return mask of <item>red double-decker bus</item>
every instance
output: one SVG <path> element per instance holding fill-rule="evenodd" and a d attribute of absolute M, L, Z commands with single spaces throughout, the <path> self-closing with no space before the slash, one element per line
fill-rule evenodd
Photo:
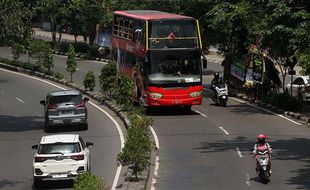
<path fill-rule="evenodd" d="M 112 32 L 112 59 L 117 64 L 118 74 L 123 74 L 129 76 L 134 82 L 134 100 L 145 106 L 184 106 L 185 109 L 191 109 L 191 105 L 200 105 L 202 102 L 202 68 L 206 68 L 206 60 L 202 54 L 202 47 L 198 20 L 191 17 L 151 10 L 128 10 L 124 11 L 115 11 Z"/>

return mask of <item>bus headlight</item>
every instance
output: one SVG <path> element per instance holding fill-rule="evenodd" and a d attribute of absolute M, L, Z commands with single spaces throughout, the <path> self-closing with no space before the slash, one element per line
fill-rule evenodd
<path fill-rule="evenodd" d="M 152 99 L 153 98 L 157 99 L 162 98 L 163 94 L 155 92 L 150 92 L 149 95 Z"/>
<path fill-rule="evenodd" d="M 201 96 L 202 92 L 203 91 L 194 91 L 196 92 L 192 92 L 189 94 L 191 98 L 192 96 L 193 98 Z"/>

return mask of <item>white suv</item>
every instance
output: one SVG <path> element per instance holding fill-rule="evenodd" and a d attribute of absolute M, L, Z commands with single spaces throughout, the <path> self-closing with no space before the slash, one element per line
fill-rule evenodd
<path fill-rule="evenodd" d="M 87 147 L 93 146 L 93 143 L 88 142 L 84 143 L 83 139 L 79 135 L 75 134 L 61 134 L 57 135 L 51 135 L 42 137 L 39 145 L 33 145 L 32 148 L 37 150 L 34 155 L 33 162 L 33 174 L 34 184 L 36 185 L 40 182 L 46 180 L 66 180 L 73 179 L 81 173 L 83 172 L 90 171 L 90 152 Z"/>

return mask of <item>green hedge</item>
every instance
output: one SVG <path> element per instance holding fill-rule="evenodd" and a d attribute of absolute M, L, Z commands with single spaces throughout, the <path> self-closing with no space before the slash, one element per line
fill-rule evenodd
<path fill-rule="evenodd" d="M 282 93 L 278 94 L 272 94 L 265 97 L 262 100 L 267 103 L 277 107 L 283 109 L 290 111 L 300 111 L 302 108 L 302 102 L 298 101 L 298 99 L 289 95 L 290 94 L 285 93 Z"/>

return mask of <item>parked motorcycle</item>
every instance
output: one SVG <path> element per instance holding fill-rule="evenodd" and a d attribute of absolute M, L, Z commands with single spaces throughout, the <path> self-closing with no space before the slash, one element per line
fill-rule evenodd
<path fill-rule="evenodd" d="M 258 150 L 256 155 L 255 156 L 255 157 L 257 161 L 257 166 L 256 171 L 257 169 L 257 175 L 262 179 L 263 183 L 266 183 L 270 181 L 269 178 L 271 174 L 270 171 L 269 165 L 268 165 L 270 157 L 270 154 L 268 150 L 262 150 L 264 151 Z"/>
<path fill-rule="evenodd" d="M 222 83 L 224 84 L 220 84 L 216 86 L 214 86 L 214 87 L 212 99 L 215 103 L 224 107 L 228 106 L 227 105 L 228 97 L 228 87 L 226 83 Z"/>

